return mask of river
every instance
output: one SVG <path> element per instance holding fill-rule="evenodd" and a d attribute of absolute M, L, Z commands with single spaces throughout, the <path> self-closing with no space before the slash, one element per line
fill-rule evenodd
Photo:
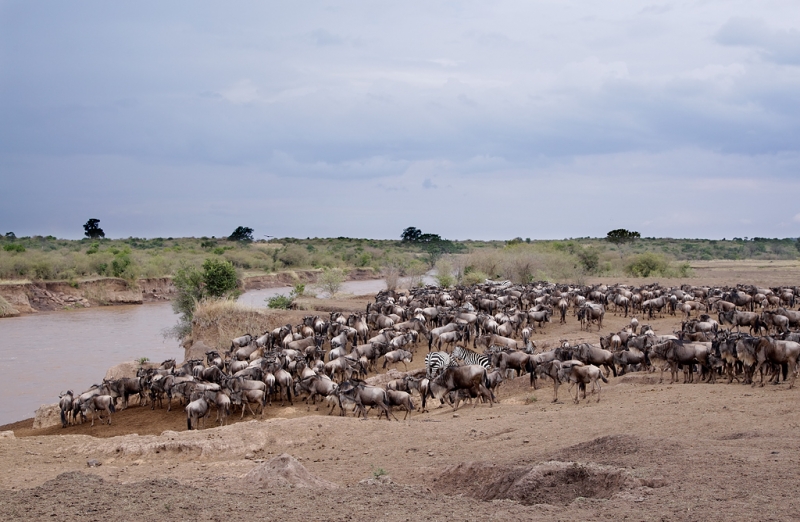
<path fill-rule="evenodd" d="M 102 380 L 108 368 L 122 362 L 146 357 L 152 361 L 161 361 L 172 358 L 182 362 L 184 352 L 175 339 L 164 339 L 162 332 L 176 323 L 177 319 L 169 303 L 147 303 L 149 304 L 102 307 L 68 311 L 46 312 L 19 317 L 0 319 L 0 421 L 0 425 L 32 417 L 38 406 L 57 402 L 59 393 L 69 389 L 77 393 Z M 258 307 L 266 306 L 265 299 L 278 294 L 288 295 L 292 288 L 284 287 L 245 292 L 238 300 L 242 303 Z M 375 294 L 386 286 L 383 280 L 345 281 L 341 292 L 359 295 Z"/>

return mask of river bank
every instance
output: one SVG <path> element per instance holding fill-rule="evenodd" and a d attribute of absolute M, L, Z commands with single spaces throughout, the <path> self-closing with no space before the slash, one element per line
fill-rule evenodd
<path fill-rule="evenodd" d="M 8 304 L 0 310 L 0 317 L 9 317 L 55 311 L 64 311 L 102 306 L 127 305 L 151 302 L 170 301 L 176 296 L 176 290 L 170 277 L 150 278 L 139 279 L 135 284 L 124 279 L 105 277 L 79 281 L 0 281 L 0 298 Z M 292 286 L 298 283 L 314 284 L 322 270 L 296 270 L 265 274 L 251 274 L 243 278 L 245 291 Z M 347 274 L 348 281 L 361 281 L 381 278 L 379 274 L 370 269 L 352 269 Z"/>

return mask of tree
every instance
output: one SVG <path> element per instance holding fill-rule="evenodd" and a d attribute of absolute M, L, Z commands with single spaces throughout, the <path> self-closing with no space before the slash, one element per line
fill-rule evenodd
<path fill-rule="evenodd" d="M 238 226 L 234 231 L 228 238 L 228 240 L 233 241 L 238 241 L 247 243 L 251 243 L 253 240 L 253 229 L 249 227 Z"/>
<path fill-rule="evenodd" d="M 99 226 L 100 220 L 95 218 L 91 218 L 83 225 L 85 232 L 85 236 L 93 239 L 102 238 L 106 237 L 104 232 Z"/>
<path fill-rule="evenodd" d="M 625 229 L 617 229 L 610 231 L 607 235 L 606 240 L 613 244 L 617 245 L 620 253 L 620 257 L 623 258 L 623 247 L 627 244 L 632 242 L 640 237 L 640 233 L 635 231 L 629 231 Z"/>
<path fill-rule="evenodd" d="M 433 268 L 438 260 L 445 254 L 458 252 L 464 250 L 463 245 L 457 244 L 452 241 L 441 238 L 439 234 L 425 233 L 414 227 L 407 227 L 400 236 L 403 242 L 418 244 L 425 254 L 430 268 Z"/>
<path fill-rule="evenodd" d="M 421 230 L 420 230 L 415 227 L 409 227 L 404 229 L 401 235 L 402 242 L 418 242 L 422 234 Z"/>

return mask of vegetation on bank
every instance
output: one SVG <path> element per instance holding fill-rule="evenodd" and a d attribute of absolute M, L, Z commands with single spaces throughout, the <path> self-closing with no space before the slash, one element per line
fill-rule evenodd
<path fill-rule="evenodd" d="M 0 236 L 0 280 L 64 280 L 72 282 L 95 277 L 120 277 L 135 283 L 138 278 L 174 277 L 181 266 L 200 268 L 207 259 L 226 261 L 236 269 L 240 278 L 286 270 L 368 268 L 396 279 L 400 276 L 418 281 L 432 266 L 441 264 L 440 277 L 452 276 L 455 282 L 475 282 L 487 278 L 503 278 L 521 282 L 542 279 L 566 281 L 588 276 L 654 276 L 689 275 L 688 261 L 696 260 L 733 259 L 784 260 L 798 258 L 800 244 L 796 239 L 738 238 L 723 240 L 637 238 L 629 242 L 616 244 L 603 238 L 582 238 L 554 241 L 542 241 L 518 238 L 507 241 L 448 241 L 434 234 L 424 234 L 434 241 L 404 240 L 375 240 L 355 238 L 280 238 L 269 241 L 252 241 L 210 237 L 192 238 L 145 238 L 64 240 L 49 236 L 16 237 L 12 235 Z"/>

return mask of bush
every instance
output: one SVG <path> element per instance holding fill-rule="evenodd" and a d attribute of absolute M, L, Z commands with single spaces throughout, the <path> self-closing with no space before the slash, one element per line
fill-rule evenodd
<path fill-rule="evenodd" d="M 633 257 L 625 266 L 624 269 L 626 274 L 634 277 L 665 276 L 669 270 L 669 263 L 664 256 L 651 252 L 646 252 Z"/>
<path fill-rule="evenodd" d="M 12 244 L 7 244 L 3 246 L 3 249 L 8 252 L 17 252 L 21 253 L 26 251 L 25 247 L 21 244 L 11 243 Z"/>
<path fill-rule="evenodd" d="M 203 264 L 203 271 L 204 295 L 208 297 L 220 298 L 225 297 L 236 298 L 240 294 L 238 280 L 235 268 L 230 262 L 222 260 L 212 259 L 208 258 Z"/>
<path fill-rule="evenodd" d="M 269 309 L 290 309 L 293 302 L 293 299 L 285 295 L 279 294 L 266 299 L 265 300 Z"/>
<path fill-rule="evenodd" d="M 488 277 L 486 274 L 478 270 L 471 270 L 466 272 L 462 279 L 462 284 L 466 285 L 470 285 L 483 284 Z"/>
<path fill-rule="evenodd" d="M 453 286 L 456 282 L 455 278 L 453 275 L 453 265 L 449 260 L 443 259 L 439 259 L 436 264 L 437 274 L 434 276 L 439 286 L 443 288 L 448 288 Z"/>
<path fill-rule="evenodd" d="M 341 269 L 335 268 L 328 269 L 324 269 L 317 281 L 316 286 L 333 297 L 340 291 L 345 279 L 345 275 Z"/>

